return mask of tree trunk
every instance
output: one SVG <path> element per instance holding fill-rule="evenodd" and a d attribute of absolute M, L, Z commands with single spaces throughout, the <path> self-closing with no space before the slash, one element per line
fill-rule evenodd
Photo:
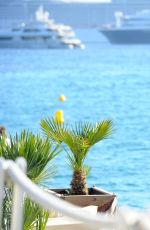
<path fill-rule="evenodd" d="M 88 193 L 88 191 L 86 183 L 86 174 L 84 170 L 80 170 L 78 171 L 74 171 L 72 178 L 71 185 L 71 194 L 76 195 L 87 195 Z"/>

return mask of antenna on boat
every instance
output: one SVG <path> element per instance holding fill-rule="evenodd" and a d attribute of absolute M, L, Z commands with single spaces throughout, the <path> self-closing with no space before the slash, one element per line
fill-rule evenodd
<path fill-rule="evenodd" d="M 48 11 L 44 11 L 43 7 L 41 4 L 40 6 L 35 13 L 36 20 L 39 21 L 44 22 L 48 22 L 49 20 L 49 12 Z"/>

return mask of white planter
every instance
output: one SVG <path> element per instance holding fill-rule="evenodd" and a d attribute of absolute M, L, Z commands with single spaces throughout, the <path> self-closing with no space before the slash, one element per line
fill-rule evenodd
<path fill-rule="evenodd" d="M 83 230 L 81 229 L 86 230 L 87 228 L 87 226 L 81 222 L 65 216 L 60 216 L 62 217 L 51 218 L 50 217 L 46 226 L 46 229 L 44 230 L 76 230 L 78 229 Z M 83 208 L 87 214 L 87 215 L 91 214 L 91 213 L 96 215 L 98 206 L 89 206 L 84 208 Z M 97 230 L 97 228 L 94 229 Z"/>

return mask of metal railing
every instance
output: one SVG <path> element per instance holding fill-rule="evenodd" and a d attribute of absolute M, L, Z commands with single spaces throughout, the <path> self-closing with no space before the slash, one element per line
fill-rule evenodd
<path fill-rule="evenodd" d="M 38 204 L 43 208 L 47 210 L 51 210 L 53 209 L 67 216 L 85 223 L 87 229 L 103 229 L 107 230 L 111 229 L 126 230 L 131 229 L 146 230 L 150 230 L 150 223 L 149 221 L 150 217 L 149 213 L 140 213 L 136 211 L 129 209 L 119 210 L 115 216 L 110 216 L 102 214 L 92 215 L 93 214 L 88 215 L 84 210 L 78 207 L 68 203 L 55 196 L 44 191 L 36 185 L 32 183 L 32 181 L 25 175 L 26 169 L 26 162 L 23 158 L 19 158 L 14 162 L 10 160 L 4 160 L 2 157 L 0 160 L 0 230 L 2 225 L 2 216 L 3 200 L 4 196 L 3 195 L 5 184 L 13 183 L 13 194 L 12 201 L 13 203 L 11 219 L 11 230 L 23 230 L 23 217 L 24 193 L 33 201 Z"/>

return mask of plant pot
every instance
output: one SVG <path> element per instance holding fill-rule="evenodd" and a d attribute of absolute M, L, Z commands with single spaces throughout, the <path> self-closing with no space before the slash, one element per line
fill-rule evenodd
<path fill-rule="evenodd" d="M 112 214 L 114 214 L 116 211 L 117 199 L 116 195 L 107 191 L 100 189 L 96 187 L 90 187 L 92 188 L 88 188 L 89 195 L 72 195 L 68 194 L 69 189 L 56 189 L 46 190 L 49 192 L 54 194 L 55 195 L 68 202 L 76 205 L 81 207 L 92 206 L 97 206 L 97 212 L 106 212 Z"/>
<path fill-rule="evenodd" d="M 117 199 L 116 195 L 107 191 L 94 187 L 92 187 L 88 189 L 89 193 L 89 195 L 69 195 L 68 193 L 69 189 L 55 189 L 49 190 L 51 189 L 46 189 L 47 192 L 52 194 L 71 203 L 79 206 L 86 210 L 87 214 L 97 214 L 97 212 L 105 212 L 113 215 L 116 211 Z M 82 222 L 72 219 L 68 217 L 64 216 L 60 213 L 55 212 L 55 218 L 49 218 L 46 228 L 46 230 L 74 230 L 78 229 L 85 230 L 88 228 Z M 97 230 L 97 227 L 95 227 L 95 230 Z"/>

